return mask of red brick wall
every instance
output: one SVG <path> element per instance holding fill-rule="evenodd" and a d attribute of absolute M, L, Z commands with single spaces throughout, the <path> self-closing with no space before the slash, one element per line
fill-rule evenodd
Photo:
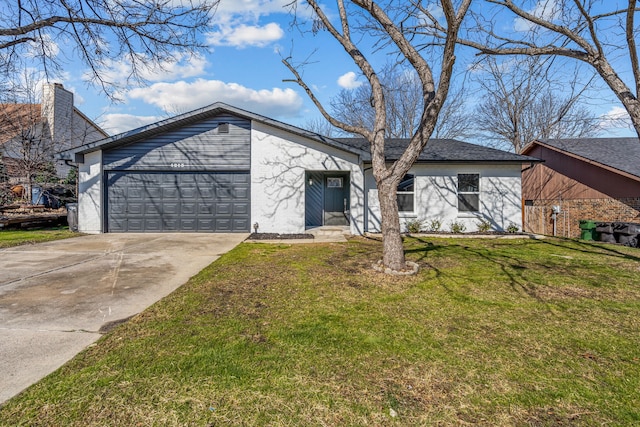
<path fill-rule="evenodd" d="M 525 231 L 540 234 L 553 235 L 552 205 L 561 205 L 561 213 L 557 214 L 556 225 L 556 236 L 576 238 L 580 236 L 579 220 L 588 220 L 610 222 L 631 222 L 640 223 L 640 197 L 635 198 L 613 199 L 596 199 L 548 200 L 533 200 L 533 206 L 525 206 Z"/>

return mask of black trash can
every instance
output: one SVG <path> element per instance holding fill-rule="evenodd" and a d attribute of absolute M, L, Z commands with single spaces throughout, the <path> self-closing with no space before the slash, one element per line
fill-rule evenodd
<path fill-rule="evenodd" d="M 613 223 L 607 222 L 597 222 L 596 225 L 596 230 L 597 240 L 608 243 L 617 243 L 614 235 L 614 230 Z"/>
<path fill-rule="evenodd" d="M 76 232 L 78 231 L 78 210 L 77 203 L 67 203 L 66 207 L 67 209 L 67 222 L 70 230 Z"/>

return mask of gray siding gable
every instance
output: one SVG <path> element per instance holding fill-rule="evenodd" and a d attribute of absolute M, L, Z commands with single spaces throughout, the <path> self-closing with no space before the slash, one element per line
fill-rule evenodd
<path fill-rule="evenodd" d="M 250 169 L 250 155 L 251 121 L 229 114 L 221 114 L 203 120 L 191 123 L 126 144 L 106 149 L 103 153 L 103 163 L 106 170 L 165 170 L 188 171 L 238 171 Z M 223 122 L 228 124 L 228 133 L 220 133 L 220 126 Z"/>
<path fill-rule="evenodd" d="M 302 136 L 322 143 L 328 146 L 361 156 L 365 153 L 359 149 L 341 142 L 335 139 L 330 138 L 251 112 L 219 102 L 208 106 L 116 135 L 71 149 L 60 152 L 56 155 L 60 159 L 68 160 L 81 159 L 80 155 L 99 150 L 105 151 L 139 141 L 148 140 L 157 135 L 182 129 L 198 122 L 222 115 L 231 115 L 249 122 L 260 122 L 292 134 Z"/>

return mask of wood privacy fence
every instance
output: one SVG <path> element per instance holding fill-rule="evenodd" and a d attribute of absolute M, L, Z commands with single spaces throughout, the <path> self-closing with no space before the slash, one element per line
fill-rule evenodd
<path fill-rule="evenodd" d="M 525 232 L 547 235 L 554 235 L 554 222 L 552 216 L 552 206 L 524 206 L 524 222 L 523 227 Z M 562 209 L 556 217 L 555 226 L 555 235 L 561 237 L 580 237 L 579 221 L 574 218 L 570 209 Z"/>

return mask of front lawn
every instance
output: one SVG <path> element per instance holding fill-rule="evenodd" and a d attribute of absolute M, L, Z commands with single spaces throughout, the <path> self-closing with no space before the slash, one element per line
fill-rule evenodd
<path fill-rule="evenodd" d="M 73 232 L 68 229 L 68 227 L 57 227 L 57 228 L 26 230 L 16 230 L 10 229 L 4 230 L 0 230 L 0 248 L 11 247 L 26 244 L 31 244 L 80 236 L 77 232 Z"/>
<path fill-rule="evenodd" d="M 418 277 L 387 277 L 369 268 L 379 258 L 380 242 L 355 238 L 344 244 L 274 245 L 247 242 L 228 253 L 161 302 L 110 333 L 71 362 L 0 409 L 0 426 L 254 426 L 470 425 L 547 426 L 639 425 L 640 417 L 640 249 L 559 240 L 417 239 L 406 240 L 408 257 L 422 266 Z"/>

